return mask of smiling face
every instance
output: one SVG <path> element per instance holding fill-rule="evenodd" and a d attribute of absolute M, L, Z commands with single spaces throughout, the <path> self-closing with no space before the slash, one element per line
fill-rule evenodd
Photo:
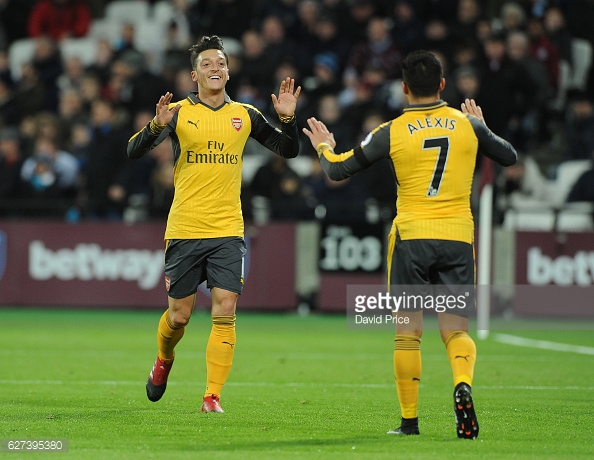
<path fill-rule="evenodd" d="M 214 49 L 209 49 L 200 53 L 196 61 L 196 66 L 195 70 L 191 72 L 192 80 L 198 83 L 198 89 L 200 94 L 209 93 L 218 93 L 224 90 L 226 84 L 229 78 L 229 73 L 227 63 L 224 55 L 222 51 Z"/>

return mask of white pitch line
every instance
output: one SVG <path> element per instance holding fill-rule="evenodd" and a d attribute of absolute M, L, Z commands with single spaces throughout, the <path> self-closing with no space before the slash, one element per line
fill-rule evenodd
<path fill-rule="evenodd" d="M 493 335 L 495 341 L 502 343 L 524 347 L 566 352 L 589 355 L 594 355 L 594 347 L 583 346 L 560 343 L 543 340 L 537 340 L 506 334 L 498 333 Z"/>
<path fill-rule="evenodd" d="M 346 383 L 317 383 L 289 382 L 283 383 L 261 382 L 228 382 L 225 386 L 242 387 L 286 387 L 323 388 L 376 388 L 381 389 L 386 388 L 390 389 L 394 388 L 394 384 L 368 384 Z M 74 381 L 52 380 L 0 380 L 0 385 L 57 385 L 80 386 L 88 385 L 109 386 L 137 386 L 143 388 L 145 381 Z M 556 390 L 594 391 L 594 386 L 580 386 L 570 385 L 566 386 L 548 385 L 477 385 L 476 389 L 503 390 L 547 390 L 545 391 Z M 167 385 L 180 386 L 191 386 L 202 385 L 201 382 L 181 381 L 169 381 Z M 421 387 L 425 386 L 421 383 Z"/>

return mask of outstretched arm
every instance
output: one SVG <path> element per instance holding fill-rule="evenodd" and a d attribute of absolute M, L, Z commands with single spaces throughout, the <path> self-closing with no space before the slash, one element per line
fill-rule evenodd
<path fill-rule="evenodd" d="M 174 107 L 168 108 L 172 98 L 172 93 L 168 92 L 160 97 L 156 105 L 156 112 L 155 116 L 150 123 L 132 137 L 128 142 L 127 151 L 129 158 L 134 159 L 140 158 L 148 152 L 152 148 L 161 142 L 168 135 L 166 131 L 167 126 L 173 119 L 181 107 L 178 103 Z"/>

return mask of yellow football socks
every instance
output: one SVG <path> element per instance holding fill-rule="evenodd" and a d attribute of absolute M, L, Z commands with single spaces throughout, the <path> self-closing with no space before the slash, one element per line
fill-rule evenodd
<path fill-rule="evenodd" d="M 394 368 L 396 383 L 396 387 L 401 410 L 401 417 L 408 419 L 418 417 L 418 398 L 422 364 L 421 359 L 420 345 L 421 339 L 415 336 L 401 335 L 396 334 L 394 346 Z"/>
<path fill-rule="evenodd" d="M 472 386 L 473 375 L 476 358 L 476 347 L 474 342 L 467 332 L 461 331 L 455 331 L 448 334 L 444 341 L 453 373 L 454 385 L 455 386 L 462 382 Z"/>
<path fill-rule="evenodd" d="M 157 333 L 158 353 L 158 358 L 167 362 L 171 362 L 174 357 L 174 348 L 184 335 L 185 330 L 185 326 L 179 327 L 175 327 L 172 323 L 169 316 L 169 310 L 166 310 L 160 320 Z"/>
<path fill-rule="evenodd" d="M 223 386 L 227 379 L 231 369 L 234 353 L 234 349 L 236 341 L 235 322 L 235 315 L 231 316 L 212 316 L 212 328 L 206 349 L 207 375 L 207 386 L 204 396 L 215 394 L 220 396 Z"/>

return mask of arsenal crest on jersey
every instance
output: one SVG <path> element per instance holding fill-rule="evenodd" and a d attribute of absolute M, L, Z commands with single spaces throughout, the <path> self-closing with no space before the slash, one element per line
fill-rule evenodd
<path fill-rule="evenodd" d="M 240 131 L 242 129 L 243 123 L 242 119 L 240 118 L 233 117 L 231 121 L 232 121 L 232 125 L 236 131 Z"/>

